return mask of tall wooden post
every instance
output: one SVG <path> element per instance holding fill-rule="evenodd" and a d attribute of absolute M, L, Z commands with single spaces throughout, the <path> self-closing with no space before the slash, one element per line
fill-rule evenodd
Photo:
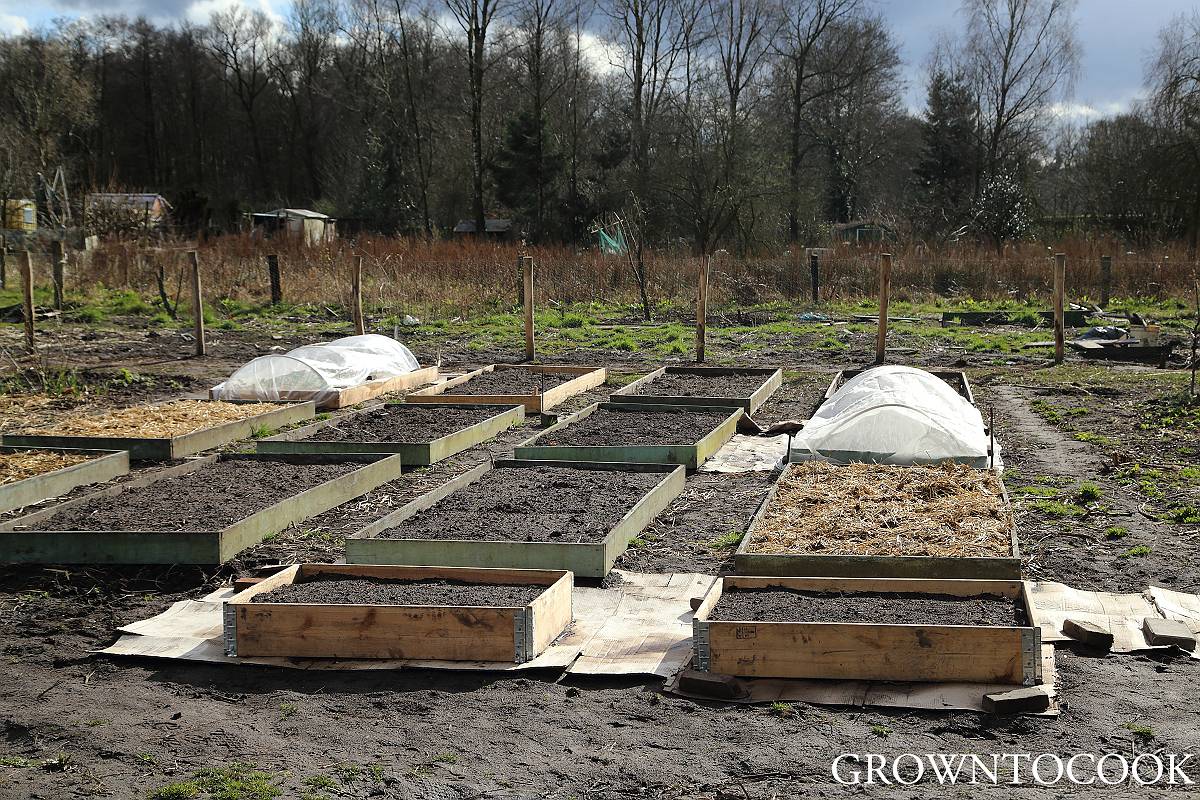
<path fill-rule="evenodd" d="M 819 257 L 815 252 L 810 255 L 810 271 L 811 293 L 812 303 L 815 305 L 819 303 Z"/>
<path fill-rule="evenodd" d="M 8 251 L 7 242 L 5 239 L 0 246 L 0 290 L 7 289 L 7 261 Z"/>
<path fill-rule="evenodd" d="M 365 334 L 365 322 L 362 305 L 362 270 L 363 258 L 360 254 L 353 257 L 352 282 L 352 316 L 356 334 L 361 335 Z"/>
<path fill-rule="evenodd" d="M 879 267 L 879 315 L 876 345 L 875 364 L 883 364 L 885 360 L 890 294 L 890 288 L 892 269 L 892 255 L 888 253 L 881 253 Z"/>
<path fill-rule="evenodd" d="M 1055 258 L 1054 285 L 1053 292 L 1054 330 L 1055 351 L 1054 364 L 1062 364 L 1065 357 L 1065 336 L 1064 297 L 1066 258 L 1065 253 L 1056 253 Z"/>
<path fill-rule="evenodd" d="M 706 326 L 708 291 L 709 280 L 713 257 L 709 256 L 700 261 L 696 317 L 696 363 L 703 363 L 705 359 L 705 348 Z"/>
<path fill-rule="evenodd" d="M 271 303 L 274 305 L 280 304 L 283 298 L 282 294 L 281 277 L 278 258 L 278 254 L 270 254 L 266 256 L 270 283 Z"/>
<path fill-rule="evenodd" d="M 202 356 L 206 355 L 205 329 L 203 311 L 202 286 L 199 260 L 197 251 L 189 251 L 188 256 L 191 268 L 193 312 L 194 321 L 195 355 Z"/>
<path fill-rule="evenodd" d="M 51 240 L 51 258 L 53 289 L 53 305 L 56 310 L 61 310 L 63 306 L 63 300 L 65 277 L 65 253 L 63 243 L 59 240 Z"/>
<path fill-rule="evenodd" d="M 1100 304 L 1101 308 L 1106 308 L 1109 303 L 1111 286 L 1112 272 L 1112 256 L 1101 256 L 1101 275 Z"/>
<path fill-rule="evenodd" d="M 523 292 L 524 323 L 525 335 L 525 360 L 532 363 L 535 358 L 534 313 L 534 264 L 532 256 L 522 256 Z"/>
<path fill-rule="evenodd" d="M 21 254 L 21 264 L 23 295 L 23 311 L 26 350 L 31 353 L 35 352 L 34 331 L 33 275 L 31 254 L 27 248 Z"/>

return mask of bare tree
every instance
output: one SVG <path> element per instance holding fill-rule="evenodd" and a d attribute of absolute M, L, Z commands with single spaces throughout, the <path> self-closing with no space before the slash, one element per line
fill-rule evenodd
<path fill-rule="evenodd" d="M 1193 12 L 1190 16 L 1177 18 L 1160 33 L 1158 50 L 1149 65 L 1146 81 L 1154 88 L 1149 112 L 1162 134 L 1162 148 L 1174 164 L 1173 175 L 1180 195 L 1187 198 L 1186 226 L 1190 256 L 1195 259 L 1200 241 L 1200 12 Z"/>

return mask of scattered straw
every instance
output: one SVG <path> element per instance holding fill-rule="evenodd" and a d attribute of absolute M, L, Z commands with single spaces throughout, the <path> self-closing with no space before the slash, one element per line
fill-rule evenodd
<path fill-rule="evenodd" d="M 0 453 L 0 485 L 12 483 L 82 463 L 96 457 L 91 455 L 70 455 L 44 451 L 21 451 L 10 453 Z"/>
<path fill-rule="evenodd" d="M 283 407 L 272 403 L 238 404 L 216 401 L 180 400 L 159 404 L 138 406 L 61 419 L 46 427 L 25 431 L 30 434 L 39 435 L 120 437 L 143 438 L 166 438 L 184 435 L 203 429 L 265 413 Z"/>
<path fill-rule="evenodd" d="M 993 472 L 955 464 L 905 467 L 865 464 L 837 466 L 819 462 L 793 465 L 760 522 L 751 545 L 753 552 L 848 555 L 988 557 L 1011 556 L 1011 518 L 1003 503 L 1001 483 Z"/>
<path fill-rule="evenodd" d="M 12 432 L 33 424 L 46 424 L 55 417 L 55 410 L 63 408 L 62 399 L 39 394 L 11 394 L 9 395 L 0 395 L 0 432 Z"/>

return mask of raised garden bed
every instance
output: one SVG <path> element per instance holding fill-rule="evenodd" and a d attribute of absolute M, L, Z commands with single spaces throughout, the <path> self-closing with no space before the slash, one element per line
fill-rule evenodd
<path fill-rule="evenodd" d="M 413 389 L 436 380 L 439 374 L 439 367 L 435 365 L 416 369 L 411 372 L 389 378 L 370 381 L 329 393 L 319 403 L 317 407 L 322 410 L 335 410 L 359 404 L 387 394 Z M 304 402 L 314 394 L 310 389 L 295 393 L 280 392 L 279 402 Z M 215 400 L 221 396 L 225 384 L 220 384 L 210 389 L 209 398 Z M 258 401 L 223 398 L 229 402 L 238 403 Z"/>
<path fill-rule="evenodd" d="M 584 577 L 604 577 L 629 544 L 683 489 L 685 471 L 676 465 L 575 463 L 502 460 L 479 466 L 365 528 L 346 541 L 346 560 L 351 563 L 566 569 Z"/>
<path fill-rule="evenodd" d="M 897 681 L 956 681 L 1001 684 L 1031 685 L 1041 682 L 1040 628 L 1028 624 L 1029 598 L 1021 581 L 727 576 L 715 584 L 698 605 L 693 622 L 694 663 L 698 670 L 749 677 Z"/>
<path fill-rule="evenodd" d="M 200 458 L 0 524 L 0 563 L 151 564 L 219 564 L 271 534 L 344 503 L 400 476 L 401 457 L 364 454 L 322 455 L 257 455 L 235 454 Z"/>
<path fill-rule="evenodd" d="M 493 364 L 448 380 L 444 382 L 406 395 L 405 401 L 413 403 L 488 404 L 493 405 L 522 404 L 527 412 L 545 412 L 571 397 L 602 385 L 608 376 L 605 368 L 581 367 L 561 365 L 517 365 Z"/>
<path fill-rule="evenodd" d="M 129 470 L 129 454 L 125 451 L 55 448 L 35 449 L 0 446 L 0 514 L 66 494 L 77 487 L 102 482 L 127 474 Z"/>
<path fill-rule="evenodd" d="M 161 404 L 131 407 L 99 416 L 83 415 L 60 421 L 53 428 L 3 436 L 2 445 L 17 447 L 41 447 L 128 451 L 130 459 L 163 461 L 181 458 L 314 417 L 315 409 L 312 401 L 287 405 L 269 404 L 237 404 L 218 401 L 184 400 Z"/>
<path fill-rule="evenodd" d="M 564 419 L 516 448 L 515 456 L 519 459 L 630 463 L 680 464 L 694 471 L 732 437 L 743 412 L 741 408 L 717 407 L 649 405 L 626 403 L 598 403 Z"/>
<path fill-rule="evenodd" d="M 351 412 L 258 441 L 256 447 L 259 453 L 399 453 L 405 466 L 424 466 L 436 463 L 462 451 L 493 438 L 508 428 L 521 425 L 524 420 L 524 406 L 442 405 L 425 406 L 402 403 L 389 403 Z"/>
<path fill-rule="evenodd" d="M 974 396 L 965 372 L 950 370 L 928 370 L 929 374 L 939 378 L 949 385 L 969 402 L 975 404 Z M 842 370 L 835 375 L 825 392 L 822 401 L 829 400 L 844 383 L 849 379 L 869 370 L 871 368 L 863 369 Z"/>
<path fill-rule="evenodd" d="M 232 597 L 225 605 L 224 632 L 227 654 L 245 657 L 289 657 L 418 659 L 522 663 L 539 655 L 571 623 L 573 575 L 564 571 L 365 565 L 301 564 L 287 568 Z"/>
<path fill-rule="evenodd" d="M 955 464 L 905 467 L 865 464 L 834 465 L 812 462 L 788 465 L 765 499 L 735 555 L 735 570 L 738 574 L 918 578 L 1019 578 L 1021 568 L 1014 517 L 1001 479 L 993 472 Z"/>
<path fill-rule="evenodd" d="M 671 367 L 659 368 L 611 394 L 609 402 L 620 403 L 681 405 L 695 405 L 711 407 L 731 406 L 741 408 L 752 415 L 782 384 L 782 370 L 766 368 Z"/>

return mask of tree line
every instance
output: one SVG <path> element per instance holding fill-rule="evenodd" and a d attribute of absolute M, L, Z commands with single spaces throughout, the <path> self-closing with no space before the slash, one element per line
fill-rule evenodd
<path fill-rule="evenodd" d="M 107 17 L 79 20 L 0 41 L 0 196 L 42 196 L 60 166 L 76 197 L 89 190 L 155 191 L 171 199 L 175 223 L 188 233 L 234 229 L 244 212 L 284 206 L 315 208 L 363 230 L 437 236 L 467 218 L 481 231 L 487 216 L 511 217 L 529 242 L 591 244 L 596 227 L 621 222 L 633 246 L 677 244 L 705 253 L 722 247 L 740 252 L 825 241 L 830 224 L 871 218 L 903 237 L 995 244 L 1039 234 L 1093 229 L 1139 243 L 1184 238 L 1195 248 L 1200 224 L 1200 13 L 1180 18 L 1163 30 L 1145 74 L 1146 100 L 1124 113 L 1075 128 L 1061 114 L 1079 64 L 1074 0 L 964 0 L 955 33 L 937 45 L 926 67 L 926 108 L 915 114 L 904 107 L 899 42 L 868 0 L 294 0 L 283 20 L 234 5 L 202 25 Z"/>

